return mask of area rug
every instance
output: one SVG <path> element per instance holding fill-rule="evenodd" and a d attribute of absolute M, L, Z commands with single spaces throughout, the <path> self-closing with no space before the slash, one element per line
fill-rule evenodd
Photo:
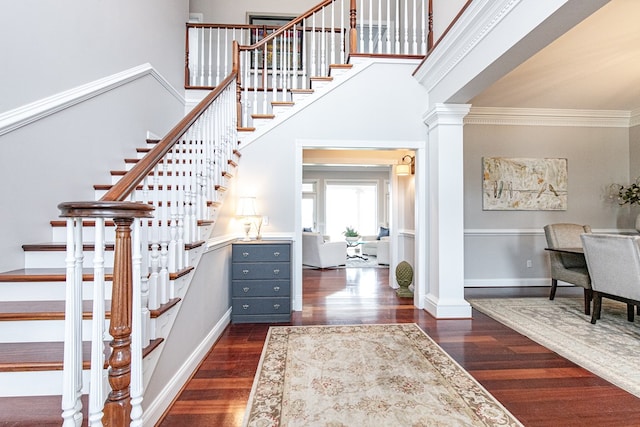
<path fill-rule="evenodd" d="M 522 426 L 519 422 L 491 395 L 414 323 L 410 324 L 335 326 L 283 326 L 270 328 L 253 385 L 242 426 L 336 426 Z"/>
<path fill-rule="evenodd" d="M 557 298 L 552 301 L 545 297 L 535 298 L 515 298 L 471 299 L 470 304 L 476 309 L 520 333 L 634 395 L 640 397 L 640 338 L 640 324 L 627 321 L 626 304 L 603 298 L 601 317 L 594 326 L 590 322 L 591 317 L 583 313 L 583 298 Z"/>

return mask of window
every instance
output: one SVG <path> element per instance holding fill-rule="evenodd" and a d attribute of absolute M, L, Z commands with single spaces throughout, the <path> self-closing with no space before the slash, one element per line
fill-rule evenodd
<path fill-rule="evenodd" d="M 301 206 L 302 216 L 302 224 L 303 230 L 319 231 L 317 228 L 317 196 L 316 191 L 317 183 L 314 181 L 305 181 L 302 185 L 302 202 Z"/>
<path fill-rule="evenodd" d="M 326 183 L 326 214 L 327 234 L 331 235 L 331 240 L 344 240 L 342 233 L 347 226 L 353 227 L 362 235 L 376 235 L 378 222 L 377 215 L 378 210 L 377 195 L 377 181 L 372 182 L 360 181 L 355 182 L 343 181 L 334 181 Z"/>

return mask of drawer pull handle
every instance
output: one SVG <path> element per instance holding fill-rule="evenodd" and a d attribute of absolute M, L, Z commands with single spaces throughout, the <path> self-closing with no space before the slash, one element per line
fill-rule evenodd
<path fill-rule="evenodd" d="M 275 258 L 276 256 L 277 258 L 280 254 L 280 252 L 276 251 L 274 253 Z"/>
<path fill-rule="evenodd" d="M 277 292 L 280 290 L 280 287 L 278 286 L 274 286 L 273 289 L 276 293 Z"/>
<path fill-rule="evenodd" d="M 245 273 L 245 275 L 249 273 L 249 270 L 248 269 L 243 269 L 242 271 L 244 275 Z"/>
<path fill-rule="evenodd" d="M 242 307 L 245 311 L 246 310 L 249 308 L 249 305 L 247 304 L 243 304 Z"/>
<path fill-rule="evenodd" d="M 274 304 L 273 306 L 275 310 L 278 310 L 280 308 L 280 304 Z"/>
<path fill-rule="evenodd" d="M 243 287 L 243 291 L 246 293 L 251 289 L 248 287 Z"/>
<path fill-rule="evenodd" d="M 280 270 L 278 269 L 274 269 L 273 272 L 275 275 L 279 274 Z"/>
<path fill-rule="evenodd" d="M 249 253 L 247 252 L 243 252 L 242 255 L 244 257 L 248 257 L 249 255 Z"/>

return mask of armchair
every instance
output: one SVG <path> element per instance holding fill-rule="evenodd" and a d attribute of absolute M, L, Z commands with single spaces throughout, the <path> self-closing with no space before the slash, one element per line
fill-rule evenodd
<path fill-rule="evenodd" d="M 584 288 L 584 310 L 586 315 L 590 314 L 590 305 L 592 298 L 591 282 L 585 259 L 583 255 L 554 252 L 549 251 L 551 274 L 551 287 L 549 299 L 554 300 L 556 292 L 558 279 L 559 280 Z M 549 249 L 582 247 L 581 234 L 586 233 L 591 233 L 591 227 L 588 225 L 583 225 L 563 223 L 545 225 L 544 230 L 547 243 Z"/>
<path fill-rule="evenodd" d="M 595 324 L 600 317 L 602 297 L 606 297 L 627 303 L 627 316 L 629 321 L 633 321 L 634 315 L 634 307 L 640 305 L 640 236 L 601 234 L 595 235 L 583 234 L 581 238 L 584 246 L 585 257 L 590 273 L 594 303 L 591 323 Z"/>
<path fill-rule="evenodd" d="M 318 233 L 308 232 L 302 232 L 302 263 L 305 265 L 320 268 L 334 267 L 346 264 L 347 252 L 347 245 L 345 241 L 325 242 L 323 236 Z"/>

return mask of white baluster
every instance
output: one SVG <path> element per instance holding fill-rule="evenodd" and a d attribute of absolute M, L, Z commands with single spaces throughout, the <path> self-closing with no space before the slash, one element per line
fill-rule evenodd
<path fill-rule="evenodd" d="M 380 53 L 382 52 L 382 44 L 383 46 L 382 37 L 382 7 L 381 0 L 378 0 L 378 33 L 376 38 L 377 40 L 377 52 Z"/>
<path fill-rule="evenodd" d="M 360 0 L 360 6 L 359 11 L 360 15 L 360 19 L 357 21 L 360 28 L 359 35 L 359 44 L 357 52 L 362 53 L 366 53 L 366 46 L 364 42 L 364 37 L 365 23 L 363 22 L 364 10 L 363 1 L 365 0 Z"/>
<path fill-rule="evenodd" d="M 400 17 L 399 4 L 401 0 L 395 0 L 396 9 L 395 12 L 395 54 L 399 54 L 401 53 L 400 46 Z"/>
<path fill-rule="evenodd" d="M 338 63 L 342 64 L 346 63 L 345 40 L 345 31 L 340 31 L 340 58 Z M 344 0 L 341 0 L 340 11 L 341 9 L 340 28 L 345 29 L 349 28 L 345 21 L 345 11 Z"/>
<path fill-rule="evenodd" d="M 142 221 L 141 236 L 142 263 L 141 268 L 141 295 L 142 325 L 143 329 L 142 334 L 142 346 L 146 347 L 150 341 L 149 329 L 150 323 L 150 313 L 148 308 L 149 300 L 149 277 L 151 272 L 150 265 L 150 252 L 149 248 L 150 238 L 150 220 L 145 219 Z M 143 197 L 142 202 L 147 203 L 150 201 L 149 196 L 149 185 L 148 183 L 151 178 L 148 175 L 143 181 Z"/>
<path fill-rule="evenodd" d="M 321 41 L 320 70 L 317 76 L 325 76 L 327 68 L 326 63 L 326 34 L 325 13 L 324 9 L 321 11 L 322 15 L 322 20 Z"/>
<path fill-rule="evenodd" d="M 427 21 L 428 17 L 428 13 L 429 13 L 427 9 L 426 0 L 422 0 L 421 11 L 422 11 L 421 15 L 422 19 L 421 25 L 422 29 L 421 46 L 420 54 L 427 54 L 427 48 L 428 26 Z"/>
<path fill-rule="evenodd" d="M 94 230 L 94 256 L 93 263 L 94 267 L 92 329 L 90 382 L 88 422 L 90 426 L 102 426 L 103 408 L 105 399 L 104 394 L 105 389 L 104 364 L 105 312 L 105 300 L 104 259 L 105 246 L 104 229 L 104 218 L 96 218 Z"/>
<path fill-rule="evenodd" d="M 171 185 L 163 190 L 170 193 L 170 206 L 166 206 L 170 213 L 169 218 L 169 233 L 168 256 L 168 271 L 171 273 L 176 271 L 176 261 L 177 227 L 177 204 L 176 181 L 176 177 L 179 172 L 179 167 L 176 155 L 176 149 L 174 145 L 174 149 L 171 152 L 171 164 L 172 168 Z M 167 182 L 169 179 L 167 176 Z"/>
<path fill-rule="evenodd" d="M 140 220 L 135 218 L 132 225 L 132 300 L 131 343 L 131 378 L 130 382 L 131 410 L 130 416 L 131 420 L 130 426 L 141 427 L 143 411 L 142 406 L 144 388 L 143 383 L 142 354 L 142 307 L 141 288 L 142 262 Z"/>
<path fill-rule="evenodd" d="M 181 166 L 177 184 L 178 186 L 178 196 L 177 235 L 177 269 L 180 270 L 185 267 L 183 261 L 184 255 L 184 228 L 185 206 L 185 193 L 186 189 L 185 184 L 185 174 L 186 174 L 184 162 L 186 157 L 184 144 L 186 145 L 184 140 L 182 140 L 178 143 L 179 149 L 180 166 Z"/>
<path fill-rule="evenodd" d="M 373 38 L 373 18 L 372 13 L 373 9 L 372 0 L 369 0 L 368 11 L 369 11 L 368 24 L 369 31 L 368 32 L 368 50 L 367 48 L 368 53 L 373 53 L 374 51 Z"/>
<path fill-rule="evenodd" d="M 201 38 L 201 51 L 200 49 L 201 58 L 199 66 L 200 68 L 199 72 L 200 78 L 200 85 L 203 86 L 205 85 L 205 78 L 204 74 L 205 62 L 205 30 L 204 28 L 200 28 Z"/>
<path fill-rule="evenodd" d="M 303 55 L 301 59 L 303 61 L 302 64 L 301 83 L 300 88 L 307 88 L 307 78 L 308 62 L 306 52 L 303 51 Z M 308 23 L 306 19 L 304 19 L 301 27 L 302 35 L 302 46 L 306 48 L 308 36 L 307 35 L 306 27 Z"/>
<path fill-rule="evenodd" d="M 311 44 L 311 56 L 310 58 L 311 62 L 309 72 L 310 77 L 313 77 L 317 75 L 316 68 L 316 14 L 313 14 L 312 20 L 311 39 L 312 37 Z"/>
<path fill-rule="evenodd" d="M 254 49 L 253 52 L 254 77 L 253 92 L 253 114 L 257 114 L 257 110 L 258 100 L 257 96 L 258 94 L 258 73 L 259 71 L 258 66 L 259 58 L 258 53 L 258 49 Z M 255 38 L 256 42 L 258 39 L 258 31 L 256 28 L 256 33 Z M 246 119 L 248 125 L 248 116 Z"/>
<path fill-rule="evenodd" d="M 150 310 L 158 309 L 160 307 L 159 292 L 160 254 L 159 250 L 160 246 L 160 222 L 159 185 L 159 165 L 155 166 L 153 178 L 153 204 L 156 208 L 152 222 L 152 228 L 151 233 L 152 237 L 150 262 L 151 270 L 149 281 L 149 301 L 148 305 Z"/>
<path fill-rule="evenodd" d="M 82 389 L 82 264 L 83 260 L 82 247 L 82 221 L 77 219 L 67 218 L 66 267 L 65 331 L 64 352 L 62 408 L 63 427 L 79 427 L 83 420 L 81 399 Z"/>
<path fill-rule="evenodd" d="M 403 50 L 402 54 L 408 54 L 409 52 L 409 37 L 408 33 L 409 29 L 409 21 L 408 14 L 409 8 L 408 4 L 409 0 L 404 0 L 404 26 L 403 35 L 404 41 Z"/>
<path fill-rule="evenodd" d="M 417 32 L 417 0 L 413 0 L 413 40 L 412 51 L 413 55 L 418 53 Z"/>
<path fill-rule="evenodd" d="M 161 304 L 167 303 L 168 299 L 169 274 L 168 269 L 168 243 L 169 237 L 168 216 L 168 193 L 167 189 L 169 184 L 168 179 L 169 171 L 167 159 L 166 155 L 162 161 L 162 187 L 161 194 L 162 198 L 161 205 L 161 224 L 160 228 L 161 232 L 160 239 L 160 261 L 159 284 L 159 300 Z"/>

